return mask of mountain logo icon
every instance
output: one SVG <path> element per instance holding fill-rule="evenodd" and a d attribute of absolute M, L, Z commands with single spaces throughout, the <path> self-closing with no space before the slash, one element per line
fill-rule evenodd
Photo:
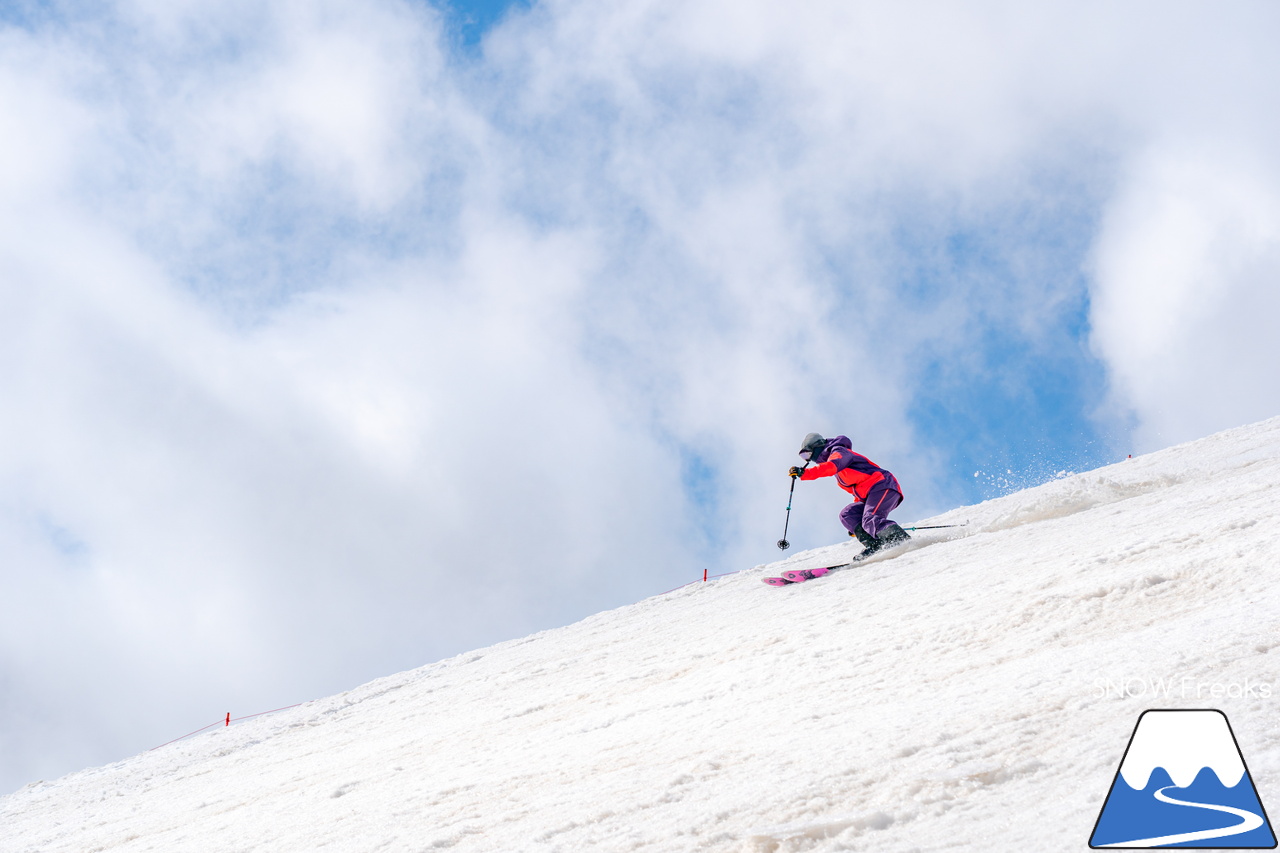
<path fill-rule="evenodd" d="M 1140 715 L 1091 836 L 1089 848 L 1154 848 L 1275 849 L 1277 841 L 1225 713 L 1215 709 L 1171 710 L 1150 709 Z"/>

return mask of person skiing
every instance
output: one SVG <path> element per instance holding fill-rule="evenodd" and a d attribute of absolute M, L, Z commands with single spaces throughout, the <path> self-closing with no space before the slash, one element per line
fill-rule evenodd
<path fill-rule="evenodd" d="M 789 469 L 789 476 L 807 481 L 834 475 L 838 485 L 858 499 L 841 510 L 840 520 L 851 536 L 856 537 L 865 548 L 853 561 L 862 560 L 884 548 L 900 544 L 910 539 L 908 532 L 887 517 L 903 500 L 902 490 L 895 476 L 866 457 L 853 451 L 850 440 L 842 435 L 828 440 L 815 432 L 805 436 L 799 455 L 807 462 L 804 467 L 794 466 Z"/>

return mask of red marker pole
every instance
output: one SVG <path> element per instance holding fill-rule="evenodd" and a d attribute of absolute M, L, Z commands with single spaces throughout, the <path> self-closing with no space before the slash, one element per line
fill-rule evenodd
<path fill-rule="evenodd" d="M 230 712 L 227 712 L 226 717 L 225 726 L 228 728 L 231 720 L 231 716 Z"/>

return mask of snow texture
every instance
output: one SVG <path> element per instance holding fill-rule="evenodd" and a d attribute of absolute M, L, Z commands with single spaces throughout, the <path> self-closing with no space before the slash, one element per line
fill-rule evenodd
<path fill-rule="evenodd" d="M 111 851 L 599 851 L 1084 850 L 1134 724 L 1146 708 L 1220 708 L 1228 715 L 1264 804 L 1280 802 L 1280 586 L 1276 585 L 1280 543 L 1280 419 L 1273 419 L 945 514 L 927 523 L 969 522 L 957 537 L 919 535 L 912 546 L 810 583 L 772 589 L 759 581 L 782 570 L 830 564 L 855 548 L 846 542 L 640 602 L 572 624 L 372 682 L 351 691 L 53 781 L 35 782 L 0 800 L 0 849 L 7 853 Z"/>

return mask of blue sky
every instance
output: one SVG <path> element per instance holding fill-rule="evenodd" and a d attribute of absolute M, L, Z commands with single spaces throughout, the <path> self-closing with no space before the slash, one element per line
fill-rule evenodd
<path fill-rule="evenodd" d="M 159 743 L 231 708 L 255 711 L 338 691 L 380 675 L 580 618 L 712 574 L 776 558 L 791 464 L 805 433 L 844 434 L 904 482 L 902 522 L 1277 413 L 1273 317 L 1280 315 L 1280 123 L 1270 108 L 1279 70 L 1266 39 L 1280 16 L 1270 3 L 1239 3 L 1229 14 L 1161 4 L 987 4 L 929 9 L 831 0 L 796 9 L 716 0 L 439 7 L 397 0 L 209 4 L 122 0 L 100 6 L 5 4 L 0 19 L 0 121 L 23 130 L 0 138 L 0 564 L 0 679 L 10 713 L 0 727 L 0 788 L 110 760 Z M 798 487 L 788 537 L 797 549 L 841 541 L 844 494 L 827 482 Z"/>
<path fill-rule="evenodd" d="M 461 45 L 468 49 L 473 49 L 478 45 L 485 34 L 497 24 L 512 9 L 521 10 L 526 9 L 532 4 L 524 0 L 443 0 L 440 6 L 449 19 L 451 28 L 456 28 L 456 35 Z"/>
<path fill-rule="evenodd" d="M 1102 411 L 1106 393 L 1106 366 L 1089 348 L 1089 294 L 1084 268 L 1098 225 L 1087 207 L 1096 201 L 1079 185 L 1068 185 L 1038 208 L 1005 210 L 1007 220 L 962 228 L 944 237 L 936 254 L 920 246 L 919 254 L 938 258 L 938 265 L 918 268 L 909 282 L 917 311 L 961 280 L 988 280 L 997 294 L 1019 293 L 1028 274 L 1048 283 L 1056 301 L 1034 312 L 1021 305 L 1022 317 L 1037 316 L 1034 325 L 1012 324 L 1001 309 L 979 312 L 975 333 L 966 337 L 962 351 L 937 353 L 913 378 L 910 418 L 921 437 L 944 454 L 948 466 L 942 473 L 968 503 L 1039 483 L 1064 471 L 1075 472 L 1105 465 L 1125 456 L 1130 443 L 1129 424 Z M 1037 246 L 1033 269 L 1021 267 L 1021 256 L 1010 256 L 1009 246 Z"/>

